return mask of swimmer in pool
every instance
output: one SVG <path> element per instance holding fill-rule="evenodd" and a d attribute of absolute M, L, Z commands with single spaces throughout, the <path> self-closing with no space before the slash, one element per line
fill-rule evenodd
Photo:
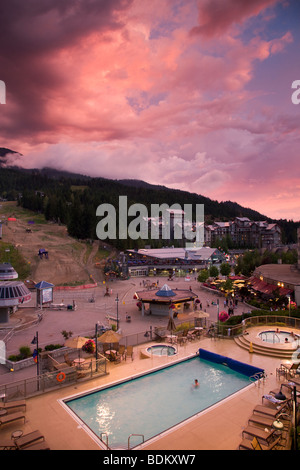
<path fill-rule="evenodd" d="M 194 384 L 194 388 L 195 388 L 199 387 L 199 383 L 197 379 L 196 378 Z"/>

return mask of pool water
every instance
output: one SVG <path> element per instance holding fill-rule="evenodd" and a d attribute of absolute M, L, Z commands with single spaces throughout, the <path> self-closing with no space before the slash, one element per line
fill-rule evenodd
<path fill-rule="evenodd" d="M 213 405 L 234 393 L 249 385 L 249 377 L 233 371 L 224 365 L 213 363 L 196 357 L 160 370 L 86 395 L 65 401 L 68 407 L 99 437 L 111 447 L 127 447 L 130 434 L 143 435 L 145 441 L 157 435 Z M 142 443 L 142 438 L 138 436 L 130 439 L 131 448 Z M 199 387 L 194 387 L 195 378 L 199 381 Z"/>
<path fill-rule="evenodd" d="M 147 352 L 154 355 L 163 356 L 169 356 L 174 355 L 176 354 L 176 350 L 174 347 L 166 345 L 155 345 L 148 348 L 147 347 Z"/>
<path fill-rule="evenodd" d="M 264 331 L 260 333 L 259 334 L 260 339 L 269 343 L 278 344 L 284 344 L 288 343 L 293 347 L 297 347 L 297 345 L 300 345 L 300 337 L 297 335 L 293 336 L 289 333 L 291 332 L 283 331 L 279 331 L 279 332 L 272 330 L 268 331 Z"/>

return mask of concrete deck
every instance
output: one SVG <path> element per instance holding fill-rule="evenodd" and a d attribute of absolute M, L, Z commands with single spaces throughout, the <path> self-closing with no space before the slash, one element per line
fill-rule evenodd
<path fill-rule="evenodd" d="M 235 395 L 201 413 L 197 418 L 189 420 L 182 425 L 147 443 L 144 448 L 148 450 L 236 450 L 242 438 L 242 432 L 254 407 L 262 402 L 262 395 L 279 386 L 279 381 L 276 377 L 276 368 L 285 361 L 251 353 L 239 347 L 231 338 L 225 340 L 205 338 L 178 347 L 177 359 L 183 359 L 195 354 L 199 347 L 266 369 L 267 377 L 264 383 L 259 386 L 254 384 Z M 37 429 L 41 431 L 52 450 L 101 450 L 99 444 L 71 416 L 61 405 L 59 400 L 69 396 L 83 392 L 144 372 L 160 365 L 172 363 L 176 357 L 152 357 L 148 359 L 140 359 L 140 353 L 146 346 L 142 345 L 134 348 L 134 360 L 123 361 L 119 364 L 109 364 L 109 375 L 87 382 L 77 384 L 33 398 L 27 399 L 26 420 L 24 426 L 22 421 L 4 425 L 0 430 L 0 438 L 10 438 L 12 432 L 20 428 L 26 433 Z M 136 306 L 136 300 L 132 300 L 134 292 L 140 289 L 142 279 L 135 279 L 111 283 L 114 293 L 110 298 L 103 298 L 104 288 L 98 288 L 90 292 L 56 292 L 54 301 L 67 303 L 75 299 L 78 306 L 76 312 L 64 311 L 47 311 L 41 323 L 19 332 L 11 338 L 7 346 L 8 355 L 14 353 L 22 344 L 30 345 L 37 328 L 39 332 L 40 345 L 62 341 L 61 333 L 63 329 L 72 330 L 74 336 L 93 329 L 96 321 L 103 321 L 108 311 L 115 312 L 115 293 L 119 294 L 120 325 L 124 335 L 149 330 L 149 325 L 158 326 L 166 325 L 167 318 L 142 317 Z M 199 297 L 210 314 L 210 319 L 215 320 L 217 316 L 217 306 L 210 304 L 212 300 L 220 299 L 220 311 L 224 299 L 213 292 L 202 290 L 196 281 L 190 281 L 193 291 L 199 292 Z M 0 365 L 0 383 L 7 383 L 35 375 L 35 368 L 12 373 Z M 184 280 L 175 280 L 171 287 L 186 288 Z M 132 322 L 127 324 L 124 320 L 127 313 L 131 315 Z M 250 310 L 240 303 L 237 312 Z M 92 293 L 95 297 L 95 303 L 87 302 Z M 158 283 L 160 287 L 167 281 L 161 278 Z M 193 319 L 193 313 L 186 313 L 186 318 Z"/>
<path fill-rule="evenodd" d="M 189 420 L 181 426 L 151 441 L 144 446 L 145 450 L 236 450 L 242 438 L 242 431 L 245 426 L 254 406 L 262 402 L 262 395 L 279 386 L 279 381 L 276 377 L 276 369 L 281 363 L 280 359 L 276 359 L 255 355 L 241 349 L 231 340 L 214 340 L 206 338 L 189 343 L 185 346 L 179 347 L 178 356 L 182 359 L 194 354 L 200 347 L 266 369 L 267 377 L 264 384 L 250 386 L 231 397 L 205 411 L 196 418 Z M 134 360 L 127 359 L 119 364 L 109 364 L 109 375 L 87 382 L 68 387 L 33 398 L 27 399 L 26 420 L 25 425 L 13 423 L 3 426 L 1 430 L 1 437 L 9 438 L 13 430 L 22 429 L 24 433 L 39 429 L 44 435 L 47 442 L 52 450 L 102 450 L 97 443 L 70 415 L 59 403 L 60 399 L 108 384 L 153 368 L 159 365 L 172 363 L 174 357 L 154 357 L 147 359 L 140 359 L 140 353 L 146 346 L 134 348 Z"/>

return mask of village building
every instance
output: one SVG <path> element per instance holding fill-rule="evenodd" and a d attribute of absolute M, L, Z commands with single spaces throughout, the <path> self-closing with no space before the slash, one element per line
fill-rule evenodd
<path fill-rule="evenodd" d="M 172 289 L 165 283 L 163 287 L 155 292 L 155 291 L 149 289 L 137 292 L 136 291 L 135 297 L 140 304 L 140 308 L 143 316 L 147 314 L 169 316 L 177 316 L 178 313 L 182 313 L 186 307 L 193 305 L 198 296 L 189 289 Z"/>

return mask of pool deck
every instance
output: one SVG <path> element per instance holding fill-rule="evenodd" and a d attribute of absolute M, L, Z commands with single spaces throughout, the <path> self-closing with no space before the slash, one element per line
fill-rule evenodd
<path fill-rule="evenodd" d="M 262 396 L 279 387 L 283 379 L 276 378 L 276 370 L 285 360 L 250 353 L 236 345 L 234 341 L 229 339 L 217 339 L 203 338 L 178 347 L 178 352 L 177 356 L 141 358 L 141 353 L 146 345 L 134 347 L 134 360 L 128 359 L 119 364 L 109 363 L 109 375 L 94 380 L 70 386 L 60 390 L 49 392 L 37 397 L 27 399 L 26 420 L 24 425 L 13 423 L 3 426 L 1 430 L 1 437 L 8 438 L 15 429 L 22 429 L 24 433 L 38 429 L 44 435 L 47 442 L 52 450 L 101 450 L 100 446 L 90 435 L 62 406 L 59 400 L 93 389 L 148 371 L 161 365 L 171 364 L 175 360 L 191 357 L 201 348 L 265 369 L 267 377 L 261 385 L 254 384 L 201 413 L 196 417 L 145 444 L 143 448 L 149 450 L 236 450 L 242 438 L 242 432 L 245 427 L 254 407 L 262 402 Z M 201 376 L 199 379 L 201 389 Z"/>

